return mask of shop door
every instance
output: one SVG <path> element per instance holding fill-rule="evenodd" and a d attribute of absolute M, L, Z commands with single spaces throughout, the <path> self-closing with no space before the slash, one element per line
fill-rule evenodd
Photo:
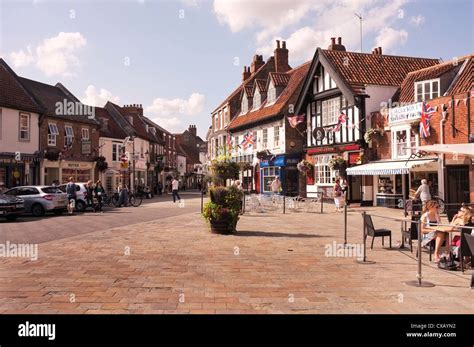
<path fill-rule="evenodd" d="M 461 202 L 469 203 L 469 167 L 466 165 L 460 165 L 458 166 L 447 166 L 447 202 L 450 203 L 463 203 Z"/>
<path fill-rule="evenodd" d="M 349 202 L 360 202 L 361 200 L 361 186 L 362 176 L 356 175 L 350 175 L 348 176 L 349 180 Z"/>

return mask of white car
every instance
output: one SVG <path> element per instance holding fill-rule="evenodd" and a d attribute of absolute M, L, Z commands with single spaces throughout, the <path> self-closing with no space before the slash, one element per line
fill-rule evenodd
<path fill-rule="evenodd" d="M 76 202 L 75 207 L 76 211 L 80 212 L 84 212 L 88 206 L 86 200 L 87 193 L 86 190 L 86 184 L 88 183 L 75 183 L 77 187 L 78 185 L 79 189 L 76 193 Z M 66 188 L 67 184 L 62 184 L 64 185 L 59 185 L 58 187 L 62 192 L 66 193 Z"/>
<path fill-rule="evenodd" d="M 67 206 L 67 196 L 60 190 L 56 187 L 50 186 L 18 186 L 7 191 L 3 194 L 20 198 L 24 200 L 25 213 L 31 213 L 35 216 L 42 216 L 47 212 L 53 212 L 58 215 L 64 212 Z"/>

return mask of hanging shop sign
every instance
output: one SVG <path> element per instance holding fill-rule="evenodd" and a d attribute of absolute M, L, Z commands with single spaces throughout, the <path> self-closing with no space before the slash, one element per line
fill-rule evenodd
<path fill-rule="evenodd" d="M 322 127 L 316 127 L 313 131 L 313 136 L 317 141 L 321 141 L 325 138 L 326 134 L 326 132 L 324 128 Z"/>
<path fill-rule="evenodd" d="M 91 146 L 91 141 L 84 141 L 86 140 L 82 141 L 82 154 L 91 154 L 92 149 Z"/>

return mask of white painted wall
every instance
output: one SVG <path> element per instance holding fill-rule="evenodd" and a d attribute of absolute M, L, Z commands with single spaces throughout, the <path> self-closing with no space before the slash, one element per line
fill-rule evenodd
<path fill-rule="evenodd" d="M 0 110 L 0 152 L 14 152 L 18 151 L 24 153 L 32 154 L 39 149 L 39 127 L 38 123 L 39 117 L 38 113 L 24 112 L 19 110 L 1 107 Z M 29 141 L 19 141 L 19 116 L 20 112 L 30 114 L 30 137 Z"/>

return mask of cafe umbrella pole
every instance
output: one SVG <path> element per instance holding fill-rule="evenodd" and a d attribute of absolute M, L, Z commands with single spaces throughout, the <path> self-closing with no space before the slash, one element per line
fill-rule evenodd
<path fill-rule="evenodd" d="M 405 283 L 410 286 L 419 287 L 432 287 L 436 286 L 434 284 L 430 282 L 422 281 L 422 249 L 421 247 L 422 243 L 421 222 L 422 221 L 417 221 L 418 240 L 417 241 L 417 251 L 418 259 L 417 280 L 406 281 Z"/>

